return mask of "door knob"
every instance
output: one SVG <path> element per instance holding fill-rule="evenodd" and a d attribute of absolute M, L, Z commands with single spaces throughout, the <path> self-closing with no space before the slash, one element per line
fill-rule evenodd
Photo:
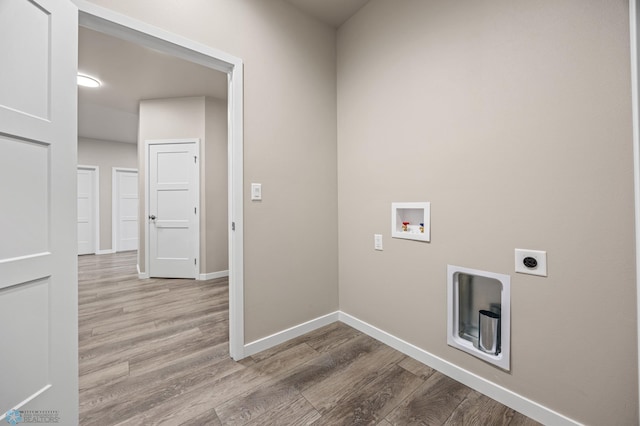
<path fill-rule="evenodd" d="M 149 215 L 149 219 L 154 220 L 156 219 L 156 216 L 154 215 Z"/>

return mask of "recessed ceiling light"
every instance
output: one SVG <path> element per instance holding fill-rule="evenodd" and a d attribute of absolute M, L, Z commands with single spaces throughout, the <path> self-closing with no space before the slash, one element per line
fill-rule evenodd
<path fill-rule="evenodd" d="M 97 79 L 93 77 L 86 75 L 82 74 L 78 74 L 77 77 L 77 84 L 81 86 L 87 87 L 94 88 L 100 87 L 102 83 Z"/>

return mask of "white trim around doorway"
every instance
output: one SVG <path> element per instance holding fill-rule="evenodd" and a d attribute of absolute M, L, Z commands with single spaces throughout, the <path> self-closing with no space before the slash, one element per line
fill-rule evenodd
<path fill-rule="evenodd" d="M 639 49 L 638 30 L 640 18 L 639 13 L 640 13 L 639 0 L 629 0 L 630 37 L 631 81 L 632 121 L 633 154 L 634 174 L 634 195 L 635 207 L 634 218 L 635 222 L 636 272 L 636 284 L 637 294 L 636 305 L 637 313 L 640 313 L 640 105 L 640 84 Z M 636 330 L 638 342 L 638 381 L 640 389 L 640 314 L 637 314 L 637 330 Z M 639 392 L 639 403 L 640 401 L 640 390 Z"/>

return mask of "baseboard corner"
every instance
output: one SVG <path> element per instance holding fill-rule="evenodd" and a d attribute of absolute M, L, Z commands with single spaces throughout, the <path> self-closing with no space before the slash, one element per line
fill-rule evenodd
<path fill-rule="evenodd" d="M 140 279 L 146 279 L 150 278 L 149 274 L 148 273 L 144 273 L 140 271 L 140 267 L 138 263 L 136 266 L 138 277 Z"/>
<path fill-rule="evenodd" d="M 339 311 L 336 311 L 295 326 L 282 331 L 249 343 L 244 345 L 244 356 L 247 357 L 268 349 L 295 338 L 320 328 L 338 321 L 339 319 Z"/>
<path fill-rule="evenodd" d="M 227 277 L 229 276 L 229 271 L 227 270 L 222 270 L 224 271 L 220 271 L 208 273 L 200 273 L 197 279 L 200 280 L 208 280 Z"/>

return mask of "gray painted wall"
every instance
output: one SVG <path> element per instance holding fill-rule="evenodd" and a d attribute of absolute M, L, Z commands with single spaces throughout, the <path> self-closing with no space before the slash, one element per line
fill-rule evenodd
<path fill-rule="evenodd" d="M 638 424 L 638 404 L 632 138 L 628 6 L 627 1 L 492 1 L 454 2 L 443 0 L 394 2 L 373 0 L 338 31 L 338 116 L 340 308 L 345 311 L 469 371 L 586 424 Z M 447 263 L 511 275 L 511 372 L 505 372 L 446 345 L 446 271 Z M 390 204 L 395 201 L 431 201 L 431 243 L 390 239 Z M 514 273 L 514 248 L 547 250 L 550 275 L 544 278 Z M 384 233 L 384 252 L 373 251 L 373 233 Z"/>

